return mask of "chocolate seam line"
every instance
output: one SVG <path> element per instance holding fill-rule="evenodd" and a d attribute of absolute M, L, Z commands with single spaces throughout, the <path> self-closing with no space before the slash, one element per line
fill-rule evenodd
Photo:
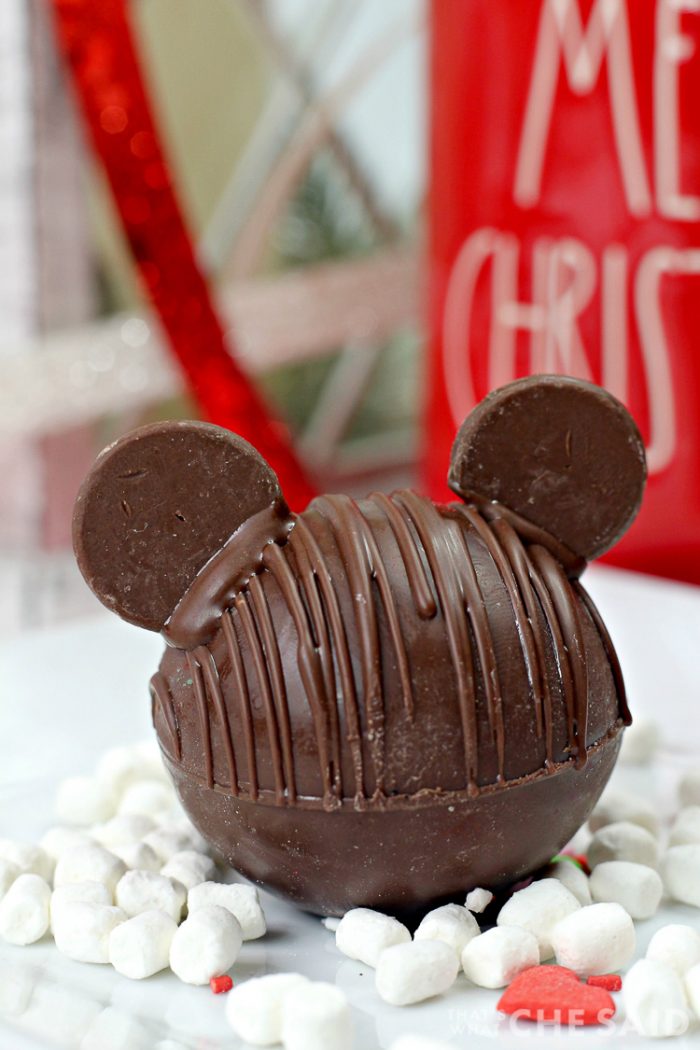
<path fill-rule="evenodd" d="M 413 794 L 388 795 L 376 800 L 366 800 L 362 810 L 369 812 L 383 812 L 405 808 L 413 810 L 422 806 L 433 806 L 438 802 L 447 805 L 467 804 L 474 799 L 468 788 L 455 791 L 443 791 L 439 789 L 423 789 Z M 577 763 L 575 755 L 567 759 L 539 769 L 518 778 L 485 784 L 479 788 L 479 797 L 495 795 L 507 789 L 527 786 L 556 775 L 564 770 L 573 770 L 585 777 L 586 773 Z M 211 789 L 224 796 L 229 796 L 244 803 L 256 802 L 272 807 L 278 806 L 274 790 L 261 789 L 255 799 L 244 794 L 234 795 L 226 786 L 215 783 Z M 587 759 L 592 757 L 620 734 L 625 727 L 625 721 L 619 717 L 606 733 L 586 749 Z M 295 805 L 300 809 L 327 810 L 324 799 L 316 796 L 298 795 Z M 186 769 L 186 776 L 204 789 L 209 787 L 205 777 Z M 339 810 L 351 810 L 357 812 L 358 808 L 352 798 L 344 798 L 334 809 Z M 166 763 L 175 764 L 171 756 L 163 752 Z"/>

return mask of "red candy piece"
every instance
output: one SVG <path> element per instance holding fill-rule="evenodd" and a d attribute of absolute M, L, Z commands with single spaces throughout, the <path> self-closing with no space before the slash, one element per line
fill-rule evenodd
<path fill-rule="evenodd" d="M 521 1019 L 577 1026 L 600 1024 L 609 1020 L 615 1013 L 616 1007 L 611 997 L 604 988 L 583 984 L 574 972 L 566 968 L 555 966 L 537 966 L 524 971 L 511 984 L 502 995 L 497 1007 L 499 1011 Z"/>
<path fill-rule="evenodd" d="M 622 978 L 616 974 L 603 974 L 597 975 L 589 976 L 586 983 L 590 986 L 602 988 L 610 992 L 616 992 L 621 990 L 622 986 Z"/>
<path fill-rule="evenodd" d="M 213 993 L 217 995 L 230 991 L 233 986 L 233 982 L 230 976 L 226 975 L 210 978 L 210 986 Z"/>

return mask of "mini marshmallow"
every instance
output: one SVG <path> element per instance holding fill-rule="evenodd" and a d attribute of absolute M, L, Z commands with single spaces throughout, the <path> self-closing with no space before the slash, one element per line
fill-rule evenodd
<path fill-rule="evenodd" d="M 592 903 L 591 891 L 589 885 L 589 878 L 577 863 L 566 860 L 557 860 L 551 864 L 547 872 L 547 877 L 557 879 L 573 894 L 582 906 Z"/>
<path fill-rule="evenodd" d="M 197 852 L 212 855 L 212 848 L 205 838 L 195 827 L 188 818 L 182 817 L 176 821 L 171 820 L 163 826 L 181 834 L 185 836 L 188 843 L 184 848 L 194 850 Z"/>
<path fill-rule="evenodd" d="M 64 954 L 75 961 L 105 964 L 109 962 L 109 936 L 115 927 L 126 921 L 127 917 L 121 908 L 83 901 L 66 902 L 54 916 L 53 930 L 56 947 Z"/>
<path fill-rule="evenodd" d="M 258 891 L 255 887 L 240 883 L 224 884 L 207 881 L 194 886 L 188 893 L 187 904 L 189 913 L 207 905 L 218 905 L 224 907 L 234 915 L 241 927 L 244 941 L 255 939 L 263 936 L 266 932 L 266 920 L 260 903 Z M 338 925 L 341 920 L 334 920 Z"/>
<path fill-rule="evenodd" d="M 138 745 L 132 746 L 117 746 L 103 753 L 98 762 L 95 775 L 116 797 L 120 797 L 133 783 L 142 780 L 162 780 L 167 776 L 159 755 L 154 754 L 151 748 L 150 753 Z"/>
<path fill-rule="evenodd" d="M 654 915 L 658 909 L 663 893 L 663 883 L 657 872 L 650 867 L 625 861 L 611 861 L 600 864 L 593 870 L 590 880 L 590 888 L 594 900 L 600 902 L 615 902 L 621 905 L 633 919 L 647 919 Z"/>
<path fill-rule="evenodd" d="M 70 883 L 92 881 L 104 883 L 113 895 L 119 881 L 126 871 L 126 866 L 122 860 L 101 846 L 94 844 L 74 847 L 65 851 L 56 864 L 54 883 L 56 887 Z"/>
<path fill-rule="evenodd" d="M 574 971 L 581 976 L 618 972 L 633 958 L 636 945 L 635 929 L 630 915 L 618 903 L 598 903 L 583 908 L 558 922 L 552 932 L 552 942 L 557 963 Z"/>
<path fill-rule="evenodd" d="M 461 962 L 466 977 L 478 986 L 492 989 L 505 987 L 522 971 L 539 964 L 540 958 L 538 941 L 534 933 L 515 926 L 497 926 L 476 937 L 466 945 L 461 955 Z"/>
<path fill-rule="evenodd" d="M 42 847 L 8 838 L 0 838 L 0 859 L 4 859 L 19 868 L 21 874 L 35 874 L 50 883 L 53 876 L 54 864 L 52 859 Z"/>
<path fill-rule="evenodd" d="M 92 836 L 98 843 L 111 850 L 118 847 L 140 843 L 147 834 L 154 830 L 156 826 L 152 818 L 142 814 L 121 814 L 113 817 L 105 823 L 99 825 L 92 829 Z"/>
<path fill-rule="evenodd" d="M 121 859 L 130 870 L 136 869 L 160 874 L 162 863 L 160 859 L 152 848 L 143 842 L 139 842 L 121 846 L 112 846 L 112 852 Z"/>
<path fill-rule="evenodd" d="M 115 797 L 109 789 L 95 777 L 75 776 L 64 779 L 58 786 L 54 808 L 55 813 L 59 820 L 69 825 L 86 826 L 107 821 L 115 812 Z"/>
<path fill-rule="evenodd" d="M 622 992 L 627 1020 L 640 1035 L 653 1038 L 660 1038 L 682 1035 L 688 1028 L 689 1016 L 681 980 L 672 968 L 661 962 L 642 958 L 625 975 Z"/>
<path fill-rule="evenodd" d="M 181 826 L 174 826 L 170 824 L 157 828 L 145 836 L 143 840 L 156 854 L 161 860 L 162 864 L 167 863 L 172 857 L 181 852 L 193 849 L 193 838 L 189 830 Z"/>
<path fill-rule="evenodd" d="M 153 1043 L 151 1034 L 142 1023 L 123 1011 L 110 1007 L 105 1007 L 93 1022 L 80 1044 L 80 1050 L 151 1050 Z"/>
<path fill-rule="evenodd" d="M 243 939 L 240 925 L 233 915 L 223 907 L 211 905 L 196 910 L 176 931 L 170 948 L 170 967 L 183 982 L 196 985 L 206 985 L 212 977 L 225 974 L 233 965 L 239 954 Z"/>
<path fill-rule="evenodd" d="M 696 768 L 688 771 L 681 778 L 679 784 L 679 798 L 683 807 L 700 805 L 700 768 Z"/>
<path fill-rule="evenodd" d="M 614 788 L 609 788 L 605 792 L 590 816 L 588 823 L 590 830 L 594 833 L 603 827 L 614 823 L 625 822 L 633 823 L 645 828 L 653 835 L 658 837 L 660 829 L 660 822 L 658 812 L 653 805 L 635 794 Z"/>
<path fill-rule="evenodd" d="M 658 750 L 661 742 L 661 735 L 658 723 L 652 719 L 635 715 L 634 722 L 624 732 L 619 757 L 620 762 L 627 765 L 648 765 Z"/>
<path fill-rule="evenodd" d="M 328 916 L 321 919 L 321 922 L 324 928 L 331 932 L 335 933 L 341 921 L 339 917 Z"/>
<path fill-rule="evenodd" d="M 401 1036 L 390 1045 L 389 1050 L 455 1050 L 454 1044 L 444 1042 L 428 1038 L 418 1035 L 409 1035 Z"/>
<path fill-rule="evenodd" d="M 700 1019 L 700 963 L 697 963 L 686 972 L 684 979 L 684 987 L 687 1000 L 696 1017 Z"/>
<path fill-rule="evenodd" d="M 248 980 L 236 985 L 226 998 L 226 1017 L 232 1029 L 243 1041 L 256 1046 L 269 1046 L 282 1041 L 282 1008 L 287 994 L 298 990 L 308 982 L 307 978 L 298 973 L 278 973 Z"/>
<path fill-rule="evenodd" d="M 187 850 L 174 854 L 162 869 L 162 873 L 178 881 L 189 890 L 195 886 L 204 882 L 211 881 L 216 873 L 216 865 L 210 857 L 192 850 Z"/>
<path fill-rule="evenodd" d="M 684 977 L 689 970 L 700 963 L 700 934 L 690 926 L 681 924 L 669 924 L 658 930 L 652 937 L 647 949 L 646 958 L 666 964 L 676 971 L 680 977 Z"/>
<path fill-rule="evenodd" d="M 356 908 L 349 911 L 343 916 L 336 932 L 336 946 L 340 952 L 371 967 L 376 967 L 381 953 L 386 948 L 411 941 L 410 933 L 404 925 L 394 918 L 370 909 Z"/>
<path fill-rule="evenodd" d="M 587 857 L 589 865 L 593 870 L 598 864 L 610 861 L 626 861 L 642 864 L 656 868 L 658 864 L 659 850 L 657 839 L 646 829 L 629 821 L 622 821 L 604 826 L 595 833 L 588 848 Z"/>
<path fill-rule="evenodd" d="M 18 875 L 0 902 L 0 937 L 9 943 L 22 946 L 34 943 L 44 936 L 49 927 L 51 890 L 47 882 L 38 875 L 31 873 Z"/>
<path fill-rule="evenodd" d="M 351 1016 L 348 1001 L 343 992 L 334 985 L 324 982 L 307 982 L 289 990 L 283 999 L 282 1014 L 282 1039 L 285 1050 L 352 1050 L 353 1037 Z"/>
<path fill-rule="evenodd" d="M 672 899 L 700 908 L 700 844 L 685 844 L 671 847 L 662 858 L 661 865 L 661 873 L 666 891 Z"/>
<path fill-rule="evenodd" d="M 700 806 L 694 805 L 686 807 L 679 812 L 671 828 L 669 842 L 671 846 L 700 843 Z"/>
<path fill-rule="evenodd" d="M 173 789 L 160 780 L 139 780 L 127 787 L 119 802 L 117 812 L 121 814 L 145 815 L 154 818 L 172 811 L 176 801 Z"/>
<path fill-rule="evenodd" d="M 123 875 L 116 887 L 115 896 L 116 903 L 130 918 L 146 911 L 159 910 L 170 916 L 175 922 L 179 922 L 186 899 L 186 891 L 184 886 L 168 876 L 145 871 L 132 870 Z"/>
<path fill-rule="evenodd" d="M 414 940 L 436 940 L 441 941 L 451 946 L 459 957 L 464 948 L 472 939 L 480 934 L 480 928 L 474 916 L 464 907 L 454 904 L 449 904 L 433 910 L 425 916 L 416 930 L 414 936 Z"/>
<path fill-rule="evenodd" d="M 53 861 L 55 863 L 66 850 L 78 846 L 91 844 L 94 840 L 87 829 L 60 825 L 50 828 L 41 838 L 40 845 Z"/>
<path fill-rule="evenodd" d="M 0 858 L 0 900 L 4 897 L 13 883 L 22 873 L 19 867 L 10 861 Z"/>
<path fill-rule="evenodd" d="M 497 926 L 514 926 L 525 929 L 534 934 L 538 941 L 540 952 L 540 961 L 545 962 L 553 956 L 551 934 L 554 927 L 561 919 L 580 909 L 581 905 L 574 895 L 557 879 L 546 878 L 532 884 L 513 894 L 498 914 Z"/>
<path fill-rule="evenodd" d="M 117 972 L 132 979 L 144 979 L 168 967 L 171 946 L 177 927 L 176 922 L 162 911 L 147 910 L 113 928 L 109 938 L 109 961 Z"/>
<path fill-rule="evenodd" d="M 470 912 L 477 914 L 482 914 L 494 898 L 493 892 L 482 888 L 475 888 L 466 895 L 465 906 Z"/>
<path fill-rule="evenodd" d="M 55 888 L 52 894 L 50 905 L 51 926 L 52 930 L 61 911 L 66 905 L 77 901 L 81 902 L 105 905 L 113 905 L 113 898 L 108 888 L 102 883 L 91 881 L 80 883 L 71 883 Z"/>
<path fill-rule="evenodd" d="M 453 948 L 439 940 L 425 940 L 406 943 L 400 943 L 384 949 L 379 957 L 376 968 L 375 983 L 378 994 L 386 1002 L 399 1006 L 416 1003 L 446 992 L 456 979 L 459 968 L 459 961 Z"/>

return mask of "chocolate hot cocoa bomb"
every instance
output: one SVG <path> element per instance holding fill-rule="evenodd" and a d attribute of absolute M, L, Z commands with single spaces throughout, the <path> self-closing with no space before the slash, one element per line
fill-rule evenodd
<path fill-rule="evenodd" d="M 245 876 L 316 913 L 339 914 L 356 905 L 408 913 L 463 894 L 476 885 L 495 889 L 525 877 L 548 861 L 586 819 L 610 775 L 629 716 L 618 662 L 604 624 L 578 579 L 587 563 L 614 544 L 638 512 L 645 480 L 644 450 L 637 429 L 623 406 L 598 387 L 568 378 L 541 376 L 516 382 L 490 395 L 468 418 L 454 441 L 449 481 L 460 501 L 441 506 L 409 490 L 355 500 L 343 495 L 320 496 L 299 515 L 289 511 L 273 471 L 250 445 L 227 431 L 196 422 L 160 423 L 137 430 L 104 451 L 78 494 L 74 526 L 75 552 L 86 580 L 104 604 L 132 623 L 163 632 L 168 645 L 151 685 L 153 718 L 163 755 L 185 809 L 204 836 Z"/>

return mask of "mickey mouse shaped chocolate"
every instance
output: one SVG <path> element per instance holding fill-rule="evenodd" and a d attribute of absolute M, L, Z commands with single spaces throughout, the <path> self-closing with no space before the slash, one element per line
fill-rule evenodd
<path fill-rule="evenodd" d="M 587 562 L 610 548 L 630 525 L 641 503 L 646 474 L 643 444 L 627 409 L 601 388 L 570 378 L 536 375 L 490 394 L 465 421 L 454 443 L 448 482 L 460 501 L 443 506 L 407 490 L 355 500 L 345 495 L 321 495 L 300 514 L 290 513 L 273 471 L 250 445 L 232 433 L 198 422 L 159 423 L 139 429 L 104 450 L 83 485 L 75 509 L 74 544 L 80 567 L 95 595 L 124 619 L 164 635 L 168 645 L 151 685 L 153 719 L 165 761 L 186 811 L 203 835 L 244 875 L 315 913 L 341 914 L 355 905 L 405 912 L 457 898 L 476 885 L 495 889 L 521 879 L 545 864 L 585 821 L 611 773 L 629 717 L 619 665 L 603 622 L 578 578 Z"/>

